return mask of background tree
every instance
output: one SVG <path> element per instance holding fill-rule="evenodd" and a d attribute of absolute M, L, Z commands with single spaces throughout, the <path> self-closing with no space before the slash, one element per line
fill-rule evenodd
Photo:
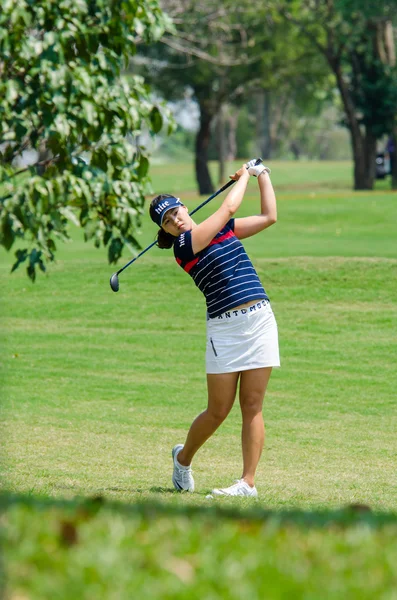
<path fill-rule="evenodd" d="M 148 158 L 136 137 L 144 128 L 156 133 L 162 128 L 162 116 L 158 107 L 150 103 L 148 90 L 140 76 L 130 75 L 128 80 L 120 74 L 139 42 L 157 40 L 169 22 L 162 14 L 156 0 L 125 0 L 118 2 L 103 0 L 45 0 L 38 2 L 4 0 L 0 16 L 0 141 L 0 243 L 9 251 L 17 240 L 24 240 L 26 247 L 19 245 L 13 270 L 26 260 L 28 276 L 34 281 L 37 266 L 44 271 L 46 261 L 54 259 L 57 238 L 67 238 L 69 221 L 84 228 L 85 240 L 93 238 L 96 246 L 107 245 L 109 262 L 117 261 L 126 243 L 133 251 L 138 245 L 134 235 L 142 210 L 147 182 Z M 29 149 L 38 153 L 34 164 L 16 169 L 14 163 Z"/>
<path fill-rule="evenodd" d="M 313 2 L 309 0 L 276 0 L 275 5 L 277 10 L 303 33 L 326 59 L 335 77 L 345 115 L 345 123 L 350 132 L 354 164 L 354 189 L 372 189 L 375 175 L 375 161 L 377 140 L 386 134 L 391 132 L 395 123 L 397 99 L 394 46 L 392 20 L 395 16 L 395 1 L 380 0 L 376 4 L 367 0 L 325 0 L 321 2 Z"/>
<path fill-rule="evenodd" d="M 214 191 L 208 168 L 209 153 L 215 145 L 220 163 L 220 180 L 224 179 L 224 163 L 229 149 L 236 146 L 232 136 L 236 134 L 238 109 L 247 103 L 256 123 L 256 152 L 266 158 L 270 158 L 272 117 L 268 109 L 274 97 L 274 112 L 280 95 L 279 89 L 283 87 L 287 98 L 295 96 L 301 107 L 307 111 L 312 104 L 314 90 L 330 87 L 325 82 L 327 72 L 325 61 L 318 58 L 318 51 L 308 43 L 297 45 L 298 32 L 275 11 L 271 12 L 267 7 L 255 6 L 244 0 L 237 5 L 229 0 L 222 0 L 215 8 L 210 0 L 190 1 L 163 0 L 162 6 L 173 19 L 175 30 L 164 35 L 158 45 L 150 47 L 143 59 L 139 57 L 145 64 L 145 74 L 161 94 L 168 98 L 177 99 L 182 97 L 190 87 L 200 110 L 200 123 L 195 142 L 195 168 L 200 193 L 205 194 Z M 216 138 L 216 144 L 210 142 L 214 133 Z M 321 101 L 318 95 L 316 102 L 317 107 Z"/>
<path fill-rule="evenodd" d="M 226 102 L 237 101 L 244 90 L 244 86 L 252 79 L 255 64 L 261 60 L 257 54 L 253 56 L 246 31 L 238 17 L 243 10 L 224 1 L 215 6 L 211 0 L 201 0 L 197 2 L 190 0 L 163 0 L 162 7 L 172 17 L 175 28 L 173 32 L 168 32 L 157 45 L 145 49 L 144 73 L 162 95 L 168 99 L 180 99 L 185 93 L 187 87 L 192 89 L 200 111 L 200 123 L 195 142 L 195 164 L 196 176 L 200 194 L 213 193 L 213 186 L 208 168 L 208 152 L 211 136 L 211 126 L 215 117 Z"/>
<path fill-rule="evenodd" d="M 271 60 L 266 63 L 262 60 L 259 66 L 260 77 L 254 83 L 256 94 L 248 96 L 247 103 L 256 114 L 257 136 L 257 145 L 260 155 L 268 160 L 275 156 L 292 154 L 296 158 L 307 153 L 308 145 L 303 138 L 309 135 L 308 126 L 325 108 L 333 103 L 333 92 L 334 86 L 325 59 L 318 54 L 318 50 L 293 26 L 289 22 L 281 21 L 278 11 L 271 11 L 271 29 L 272 49 Z M 269 6 L 265 10 L 269 15 Z"/>

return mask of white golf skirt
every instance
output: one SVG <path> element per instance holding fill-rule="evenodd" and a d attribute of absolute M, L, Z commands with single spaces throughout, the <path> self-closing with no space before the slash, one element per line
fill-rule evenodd
<path fill-rule="evenodd" d="M 280 363 L 277 324 L 269 300 L 260 300 L 246 307 L 225 312 L 220 316 L 207 320 L 206 365 L 206 373 L 215 374 L 234 372 L 267 367 L 279 367 Z"/>

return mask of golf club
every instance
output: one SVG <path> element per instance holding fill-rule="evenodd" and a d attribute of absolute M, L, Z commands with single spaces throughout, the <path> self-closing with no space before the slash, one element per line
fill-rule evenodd
<path fill-rule="evenodd" d="M 125 265 L 111 276 L 110 281 L 110 286 L 113 292 L 117 292 L 119 289 L 119 275 L 128 267 L 137 260 L 151 248 L 157 244 L 157 240 L 153 242 L 139 254 L 131 260 Z M 212 195 L 193 210 L 190 214 L 191 216 L 213 199 L 234 184 L 235 180 L 231 180 L 222 187 Z M 255 164 L 258 165 L 263 162 L 261 158 L 257 158 Z"/>

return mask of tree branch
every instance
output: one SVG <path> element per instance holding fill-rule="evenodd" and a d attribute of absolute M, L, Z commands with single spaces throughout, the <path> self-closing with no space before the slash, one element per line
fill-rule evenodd
<path fill-rule="evenodd" d="M 51 163 L 56 162 L 59 158 L 59 156 L 56 157 L 52 158 L 41 161 L 39 161 L 14 173 L 12 177 L 15 177 L 30 170 L 32 168 L 36 168 L 40 166 L 48 167 Z"/>
<path fill-rule="evenodd" d="M 252 64 L 260 60 L 260 56 L 249 58 L 245 55 L 242 60 L 232 60 L 223 58 L 217 58 L 206 52 L 196 47 L 182 44 L 175 40 L 175 38 L 171 38 L 163 37 L 160 42 L 170 47 L 178 52 L 181 52 L 186 55 L 195 56 L 210 63 L 218 66 L 231 67 Z"/>
<path fill-rule="evenodd" d="M 298 29 L 304 33 L 317 48 L 322 54 L 326 55 L 327 51 L 327 48 L 318 42 L 317 38 L 311 33 L 307 27 L 307 24 L 302 23 L 297 19 L 292 16 L 286 9 L 281 8 L 280 11 L 286 20 L 298 27 Z"/>

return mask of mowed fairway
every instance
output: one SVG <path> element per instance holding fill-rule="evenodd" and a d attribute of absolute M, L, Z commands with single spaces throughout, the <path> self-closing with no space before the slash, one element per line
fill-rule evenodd
<path fill-rule="evenodd" d="M 111 292 L 108 277 L 130 258 L 126 251 L 118 268 L 108 266 L 105 252 L 84 244 L 78 231 L 73 232 L 74 242 L 61 247 L 54 265 L 32 285 L 22 269 L 9 276 L 12 257 L 1 252 L 1 362 L 4 532 L 10 598 L 123 598 L 296 598 L 397 598 L 397 196 L 380 183 L 374 192 L 351 192 L 349 164 L 274 163 L 272 177 L 278 197 L 278 223 L 268 231 L 243 242 L 270 297 L 279 327 L 282 368 L 273 372 L 264 408 L 268 438 L 257 476 L 258 501 L 205 499 L 212 487 L 228 485 L 241 475 L 239 403 L 223 425 L 199 452 L 193 465 L 197 491 L 192 495 L 174 493 L 171 481 L 171 447 L 183 439 L 193 418 L 207 405 L 204 367 L 205 303 L 189 277 L 176 265 L 171 251 L 152 250 L 120 276 L 120 292 Z M 198 204 L 191 165 L 158 165 L 152 169 L 154 191 L 176 193 L 192 209 Z M 256 213 L 259 205 L 256 182 L 252 180 L 239 216 Z M 153 241 L 157 228 L 144 216 L 142 248 Z M 196 215 L 199 222 L 221 203 L 218 198 Z M 357 503 L 361 509 L 345 509 Z"/>

